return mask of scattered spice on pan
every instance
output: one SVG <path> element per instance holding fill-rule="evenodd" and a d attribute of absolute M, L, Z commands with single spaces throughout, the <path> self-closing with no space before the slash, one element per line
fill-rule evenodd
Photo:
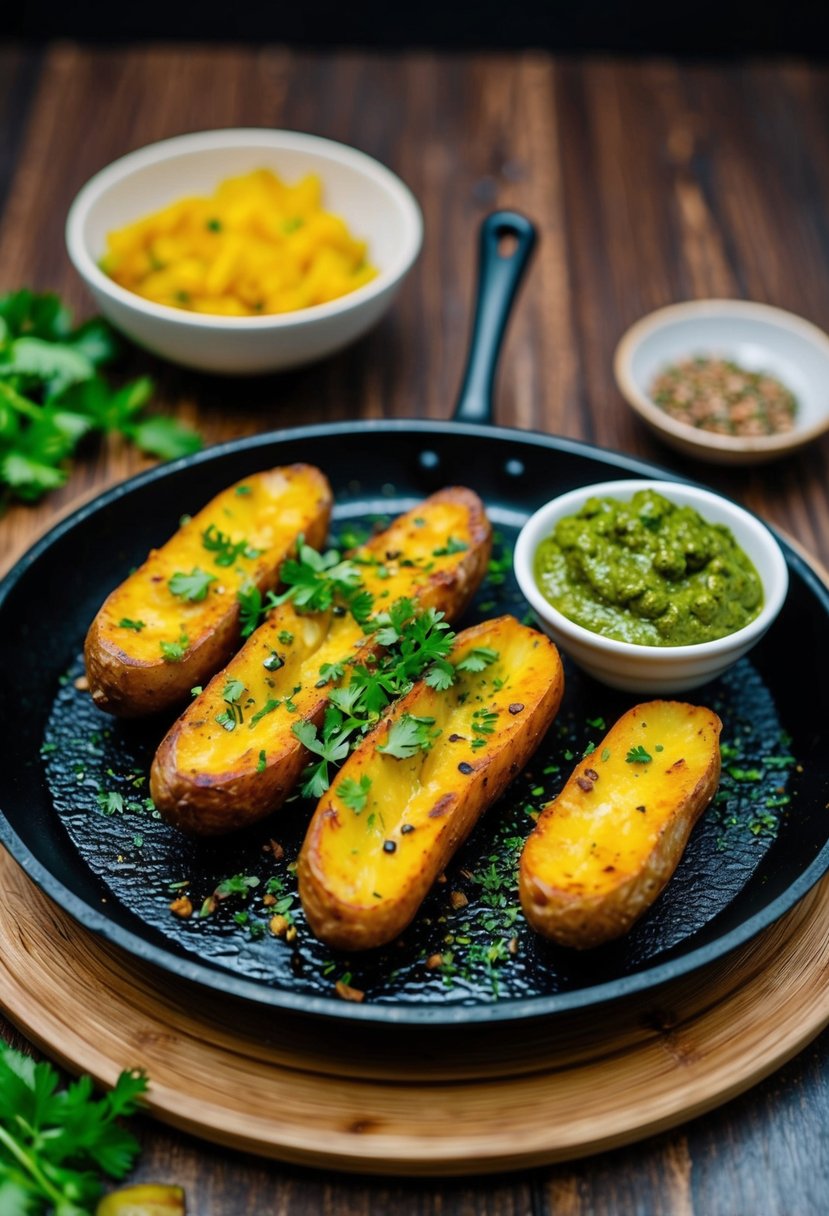
<path fill-rule="evenodd" d="M 779 380 L 763 372 L 748 371 L 733 362 L 719 358 L 696 357 L 683 360 L 664 369 L 653 381 L 650 390 L 651 399 L 671 417 L 680 422 L 710 432 L 743 437 L 782 434 L 792 430 L 797 409 L 797 399 Z"/>

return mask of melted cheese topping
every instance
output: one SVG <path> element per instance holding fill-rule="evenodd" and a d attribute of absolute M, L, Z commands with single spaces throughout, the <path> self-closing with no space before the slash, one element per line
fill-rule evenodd
<path fill-rule="evenodd" d="M 312 466 L 297 465 L 253 475 L 224 491 L 188 521 L 161 548 L 152 551 L 145 562 L 110 595 L 100 611 L 101 625 L 125 663 L 143 664 L 163 662 L 161 643 L 174 643 L 185 637 L 185 654 L 195 648 L 236 605 L 237 592 L 248 581 L 265 588 L 275 584 L 280 566 L 295 546 L 298 535 L 326 521 L 330 498 L 324 477 Z M 193 601 L 172 592 L 169 581 L 177 574 L 189 575 L 194 569 L 210 577 L 204 599 Z M 216 560 L 231 550 L 210 548 L 204 542 L 214 543 L 221 532 L 231 546 L 243 546 L 229 566 Z"/>

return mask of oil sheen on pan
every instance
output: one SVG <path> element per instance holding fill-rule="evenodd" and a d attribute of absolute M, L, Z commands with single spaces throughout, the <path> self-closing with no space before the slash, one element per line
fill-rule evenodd
<path fill-rule="evenodd" d="M 488 812 L 430 894 L 401 941 L 353 958 L 322 945 L 309 933 L 296 892 L 294 865 L 313 806 L 299 798 L 243 834 L 215 841 L 189 841 L 154 815 L 146 787 L 149 764 L 168 721 L 117 722 L 94 708 L 88 694 L 74 686 L 83 669 L 80 654 L 68 667 L 52 708 L 42 751 L 52 801 L 72 844 L 112 897 L 141 920 L 155 939 L 169 950 L 275 990 L 331 998 L 348 988 L 375 1005 L 488 1005 L 568 992 L 611 981 L 673 957 L 718 917 L 748 884 L 771 847 L 799 785 L 797 761 L 769 687 L 748 659 L 703 691 L 704 702 L 723 719 L 723 774 L 718 794 L 694 832 L 674 878 L 648 914 L 621 940 L 580 956 L 542 941 L 524 923 L 517 895 L 517 860 L 540 807 L 560 790 L 577 759 L 601 739 L 608 727 L 635 699 L 603 688 L 566 663 L 566 692 L 559 716 L 527 769 Z M 527 611 L 510 573 L 515 531 L 496 520 L 497 540 L 489 574 L 460 627 L 510 611 L 521 619 Z M 270 931 L 275 916 L 281 936 Z"/>

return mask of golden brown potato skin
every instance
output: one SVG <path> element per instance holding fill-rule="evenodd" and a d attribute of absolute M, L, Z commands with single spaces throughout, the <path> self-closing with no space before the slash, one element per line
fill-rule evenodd
<path fill-rule="evenodd" d="M 298 862 L 299 892 L 311 931 L 329 945 L 346 950 L 365 950 L 394 940 L 412 920 L 432 885 L 480 817 L 527 762 L 556 715 L 563 693 L 564 675 L 557 649 L 549 639 L 508 616 L 476 625 L 458 636 L 450 661 L 457 664 L 471 649 L 485 647 L 498 652 L 498 659 L 480 673 L 458 672 L 454 687 L 441 693 L 421 681 L 407 694 L 350 757 L 316 808 Z M 401 760 L 383 753 L 391 728 L 406 715 L 433 718 L 441 732 L 429 750 Z M 342 781 L 370 781 L 365 805 L 358 812 L 341 797 Z M 475 733 L 482 720 L 492 733 Z"/>
<path fill-rule="evenodd" d="M 233 659 L 174 724 L 159 747 L 151 768 L 150 789 L 156 806 L 171 824 L 192 835 L 219 835 L 242 828 L 279 808 L 294 788 L 310 755 L 291 730 L 298 721 L 322 722 L 329 689 L 316 687 L 321 665 L 359 654 L 366 657 L 378 647 L 349 616 L 332 618 L 331 614 L 299 614 L 289 601 L 273 610 Z M 448 487 L 427 498 L 357 550 L 385 562 L 390 577 L 380 580 L 372 566 L 365 566 L 364 583 L 372 593 L 389 595 L 378 602 L 378 610 L 406 595 L 414 599 L 422 611 L 433 606 L 452 620 L 464 612 L 486 571 L 491 549 L 491 528 L 479 496 L 464 487 Z M 283 704 L 251 728 L 248 723 L 229 734 L 215 723 L 224 706 L 221 692 L 230 678 L 242 681 L 256 713 L 270 697 L 290 700 L 296 709 L 289 713 Z M 449 533 L 468 548 L 433 559 L 434 548 L 444 546 Z M 284 662 L 264 683 L 263 661 L 275 650 Z M 398 560 L 420 556 L 435 568 L 428 572 L 401 566 Z M 293 640 L 287 647 L 278 640 L 288 634 Z"/>
<path fill-rule="evenodd" d="M 297 464 L 254 474 L 217 495 L 109 595 L 90 626 L 85 643 L 85 661 L 91 696 L 98 707 L 119 717 L 141 717 L 176 705 L 187 698 L 192 687 L 204 683 L 224 664 L 239 644 L 239 606 L 236 592 L 247 581 L 265 591 L 277 585 L 282 562 L 293 553 L 300 533 L 316 548 L 327 536 L 332 497 L 326 477 L 313 466 Z M 229 566 L 216 564 L 216 552 L 205 548 L 202 536 L 211 525 L 235 541 L 244 538 L 257 556 L 241 556 Z M 212 579 L 204 599 L 191 603 L 171 593 L 168 580 L 177 572 L 188 573 L 196 567 Z M 166 660 L 160 642 L 174 642 L 183 636 L 188 640 L 181 661 Z M 139 632 L 122 625 L 123 619 L 141 622 Z"/>
<path fill-rule="evenodd" d="M 695 824 L 714 796 L 720 776 L 720 720 L 714 711 L 679 702 L 656 701 L 639 705 L 624 714 L 594 751 L 580 761 L 560 794 L 544 808 L 524 848 L 519 869 L 519 896 L 527 922 L 538 932 L 564 946 L 580 949 L 595 947 L 624 934 L 651 905 L 672 877 Z"/>

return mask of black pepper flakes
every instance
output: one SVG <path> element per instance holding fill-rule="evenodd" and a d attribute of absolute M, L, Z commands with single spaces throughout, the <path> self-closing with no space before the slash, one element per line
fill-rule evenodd
<path fill-rule="evenodd" d="M 577 784 L 584 792 L 589 792 L 593 790 L 593 783 L 583 776 L 580 776 L 575 779 Z"/>
<path fill-rule="evenodd" d="M 396 850 L 397 847 L 395 842 L 391 840 L 386 840 L 383 844 L 383 851 L 388 854 L 393 854 Z"/>
<path fill-rule="evenodd" d="M 465 761 L 458 763 L 458 769 L 462 774 L 467 775 L 471 774 L 474 770 L 472 765 Z"/>
<path fill-rule="evenodd" d="M 452 743 L 460 741 L 465 741 L 465 736 L 457 733 L 454 733 L 448 737 L 448 742 Z"/>
<path fill-rule="evenodd" d="M 523 711 L 525 707 L 524 703 L 511 703 L 508 708 L 508 712 L 513 716 L 519 714 Z"/>
<path fill-rule="evenodd" d="M 415 826 L 409 823 L 402 825 L 401 830 L 401 834 L 409 834 L 415 831 Z"/>
<path fill-rule="evenodd" d="M 589 779 L 594 782 L 599 779 L 598 773 L 594 770 L 590 768 L 585 770 L 585 776 Z"/>

